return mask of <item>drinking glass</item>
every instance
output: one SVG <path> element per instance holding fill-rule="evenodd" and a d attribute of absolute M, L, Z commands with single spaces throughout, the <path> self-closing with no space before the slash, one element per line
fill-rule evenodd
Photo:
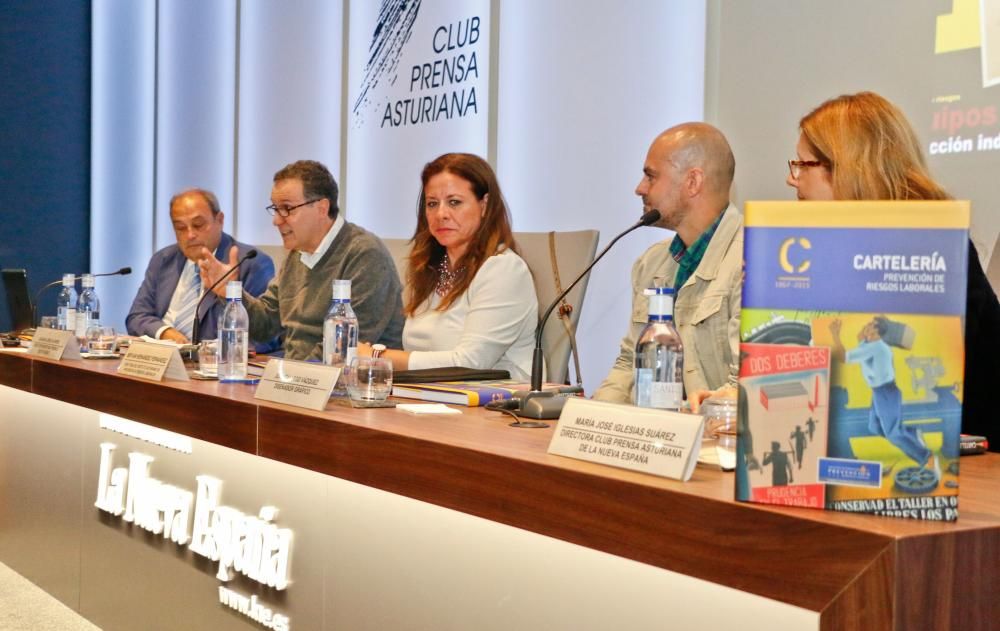
<path fill-rule="evenodd" d="M 216 377 L 218 374 L 218 339 L 203 340 L 198 347 L 198 352 L 199 372 L 206 377 Z"/>
<path fill-rule="evenodd" d="M 117 348 L 117 338 L 115 328 L 106 326 L 92 326 L 87 329 L 86 334 L 87 345 L 89 350 L 90 355 L 102 357 L 111 356 L 115 355 Z"/>
<path fill-rule="evenodd" d="M 705 419 L 705 424 L 703 436 L 703 443 L 714 443 L 729 449 L 735 449 L 737 430 L 737 403 L 736 399 L 718 398 L 709 398 L 702 405 L 702 413 Z"/>
<path fill-rule="evenodd" d="M 392 363 L 388 358 L 356 357 L 351 362 L 347 382 L 348 396 L 355 401 L 385 401 L 390 394 L 392 385 Z"/>

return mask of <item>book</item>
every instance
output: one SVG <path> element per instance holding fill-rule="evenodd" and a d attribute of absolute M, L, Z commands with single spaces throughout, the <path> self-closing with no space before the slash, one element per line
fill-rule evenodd
<path fill-rule="evenodd" d="M 457 381 L 401 384 L 393 384 L 392 395 L 396 397 L 467 406 L 472 407 L 482 406 L 493 401 L 511 400 L 517 390 L 529 390 L 530 384 L 513 380 L 489 380 L 487 381 Z"/>
<path fill-rule="evenodd" d="M 459 381 L 464 382 L 479 382 L 485 380 L 510 380 L 510 374 L 508 370 L 486 369 L 479 369 L 449 366 L 433 368 L 396 371 L 394 375 L 394 382 L 402 384 L 449 382 Z"/>
<path fill-rule="evenodd" d="M 825 501 L 825 488 L 819 478 L 818 458 L 821 451 L 815 447 L 828 444 L 828 401 L 830 370 L 830 349 L 796 345 L 743 343 L 741 347 L 740 387 L 742 396 L 741 407 L 746 410 L 749 423 L 738 429 L 746 455 L 744 477 L 749 488 L 747 499 L 758 502 L 823 508 Z"/>
<path fill-rule="evenodd" d="M 451 381 L 397 384 L 393 385 L 392 396 L 474 407 L 487 405 L 492 402 L 504 401 L 519 397 L 531 389 L 530 383 L 511 379 L 491 379 L 493 380 Z M 582 394 L 581 388 L 546 382 L 542 389 L 548 391 L 556 391 L 568 394 Z"/>
<path fill-rule="evenodd" d="M 951 521 L 958 518 L 959 460 L 964 353 L 964 329 L 969 210 L 968 201 L 930 202 L 747 202 L 745 216 L 745 277 L 742 311 L 736 496 L 738 500 L 910 518 Z"/>
<path fill-rule="evenodd" d="M 983 436 L 976 435 L 960 434 L 960 455 L 972 455 L 985 453 L 988 451 L 989 445 L 987 438 Z"/>

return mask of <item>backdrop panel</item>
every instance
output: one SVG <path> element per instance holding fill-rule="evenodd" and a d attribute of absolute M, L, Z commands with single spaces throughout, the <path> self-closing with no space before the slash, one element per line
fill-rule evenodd
<path fill-rule="evenodd" d="M 350 218 L 383 237 L 411 237 L 415 224 L 415 209 L 419 188 L 419 174 L 424 164 L 442 153 L 460 151 L 487 156 L 489 94 L 490 8 L 489 0 L 459 1 L 384 0 L 380 3 L 358 1 L 350 4 L 347 113 L 347 207 Z"/>
<path fill-rule="evenodd" d="M 172 0 L 158 4 L 157 53 L 156 187 L 156 248 L 176 243 L 169 212 L 169 199 L 181 190 L 193 187 L 205 188 L 215 193 L 226 216 L 227 230 L 232 226 L 233 179 L 236 40 L 236 0 Z"/>
<path fill-rule="evenodd" d="M 253 244 L 281 244 L 281 239 L 263 208 L 268 205 L 274 172 L 289 163 L 301 159 L 313 159 L 324 163 L 340 183 L 343 7 L 339 0 L 303 0 L 293 3 L 276 0 L 241 2 L 240 8 L 237 197 L 236 234 L 240 240 Z"/>
<path fill-rule="evenodd" d="M 572 0 L 555 0 L 543 3 L 509 0 L 501 4 L 500 20 L 497 155 L 500 180 L 514 217 L 515 231 L 537 231 L 597 228 L 601 233 L 601 248 L 642 214 L 641 202 L 634 193 L 650 141 L 661 131 L 679 122 L 703 119 L 705 8 L 704 2 L 665 3 L 636 1 L 612 4 L 590 4 L 584 11 Z M 627 237 L 594 269 L 578 331 L 586 390 L 592 393 L 611 367 L 627 325 L 631 305 L 630 265 L 651 243 L 672 237 L 673 233 L 649 227 Z"/>
<path fill-rule="evenodd" d="M 127 265 L 133 268 L 132 276 L 98 280 L 97 287 L 102 306 L 102 322 L 124 329 L 125 316 L 142 278 L 142 274 L 154 248 L 154 187 L 156 23 L 156 4 L 126 0 L 96 0 L 93 5 L 92 69 L 91 270 L 98 272 L 112 271 Z"/>

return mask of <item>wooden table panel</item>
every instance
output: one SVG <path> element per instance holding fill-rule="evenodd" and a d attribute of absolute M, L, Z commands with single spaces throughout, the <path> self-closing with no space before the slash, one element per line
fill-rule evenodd
<path fill-rule="evenodd" d="M 888 596 L 893 594 L 896 562 L 894 550 L 891 546 L 875 558 L 865 571 L 849 582 L 841 594 L 824 609 L 821 619 L 821 631 L 866 631 L 870 629 L 893 629 L 894 599 Z M 822 571 L 820 567 L 812 571 Z"/>
<path fill-rule="evenodd" d="M 30 361 L 26 361 L 22 353 L 16 353 L 9 351 L 0 351 L 0 384 L 26 391 L 31 391 L 31 369 L 32 365 Z"/>
<path fill-rule="evenodd" d="M 212 393 L 204 384 L 179 382 L 160 383 L 120 376 L 114 372 L 118 363 L 105 360 L 78 360 L 74 362 L 53 362 L 38 359 L 34 364 L 34 393 L 148 424 L 227 447 L 254 454 L 257 447 L 256 406 L 251 402 L 223 398 Z"/>
<path fill-rule="evenodd" d="M 260 415 L 260 455 L 355 482 L 457 510 L 807 608 L 821 611 L 892 542 L 889 537 L 837 527 L 732 501 L 732 475 L 700 469 L 699 477 L 710 486 L 720 480 L 727 483 L 729 499 L 715 502 L 677 489 L 688 485 L 664 480 L 669 489 L 641 485 L 571 468 L 557 468 L 517 459 L 501 452 L 502 439 L 496 438 L 494 452 L 410 437 L 326 418 L 303 418 L 295 412 L 262 407 Z M 524 431 L 502 425 L 502 429 L 521 441 Z M 442 422 L 440 418 L 411 418 L 413 424 Z"/>
<path fill-rule="evenodd" d="M 995 529 L 949 533 L 934 537 L 920 537 L 899 542 L 895 595 L 896 607 L 896 629 L 961 629 L 965 631 L 984 631 L 1000 628 L 1000 582 L 997 571 L 1000 566 L 1000 540 Z"/>
<path fill-rule="evenodd" d="M 51 361 L 0 353 L 0 383 L 359 483 L 816 611 L 823 629 L 990 629 L 1000 620 L 1000 453 L 963 458 L 958 523 L 931 522 L 734 502 L 732 474 L 699 467 L 687 484 L 546 454 L 553 430 L 520 430 L 509 427 L 507 417 L 475 408 L 456 416 L 418 417 L 391 409 L 354 410 L 332 403 L 322 413 L 254 400 L 252 388 L 207 382 L 149 382 L 116 375 L 117 362 Z"/>

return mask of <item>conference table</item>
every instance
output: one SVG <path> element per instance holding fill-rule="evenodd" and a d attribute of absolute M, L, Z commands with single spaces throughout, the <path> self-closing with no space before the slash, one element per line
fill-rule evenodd
<path fill-rule="evenodd" d="M 1000 629 L 1000 453 L 962 458 L 958 521 L 949 524 L 735 502 L 733 474 L 699 465 L 687 483 L 547 454 L 554 429 L 519 429 L 500 413 L 470 407 L 450 416 L 417 416 L 393 408 L 355 409 L 333 400 L 322 412 L 255 400 L 253 386 L 205 381 L 147 381 L 117 374 L 118 361 L 42 359 L 6 351 L 0 354 L 0 560 L 105 629 L 717 629 Z"/>

